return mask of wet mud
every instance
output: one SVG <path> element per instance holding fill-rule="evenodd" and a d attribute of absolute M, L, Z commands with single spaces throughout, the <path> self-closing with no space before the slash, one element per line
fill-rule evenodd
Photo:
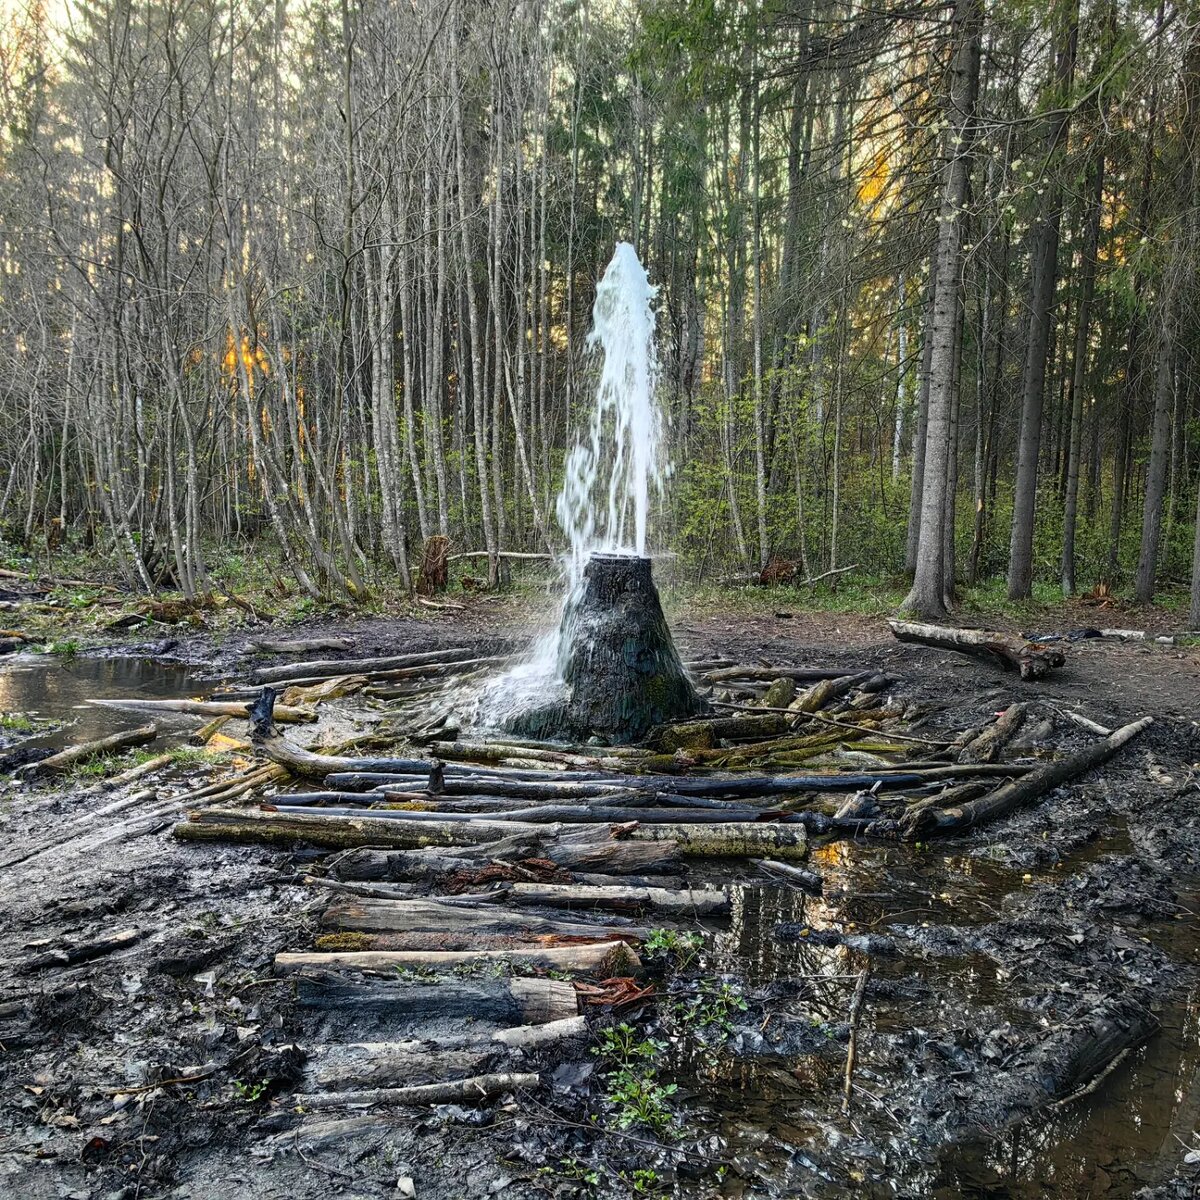
<path fill-rule="evenodd" d="M 624 1008 L 588 1012 L 595 1046 L 605 1027 L 624 1021 L 657 1046 L 658 1078 L 671 1084 L 669 1129 L 618 1124 L 605 1057 L 574 1043 L 528 1054 L 544 1085 L 488 1105 L 447 1103 L 423 1109 L 295 1112 L 324 1046 L 454 1034 L 460 1023 L 432 1027 L 396 1012 L 322 1009 L 271 967 L 275 953 L 313 943 L 323 902 L 301 877 L 326 851 L 178 843 L 169 799 L 207 778 L 186 764 L 155 783 L 154 794 L 107 818 L 94 813 L 128 793 L 100 793 L 93 779 L 0 783 L 2 828 L 0 1038 L 0 1195 L 39 1197 L 507 1196 L 868 1197 L 1188 1197 L 1200 1187 L 1200 980 L 1200 834 L 1194 668 L 1167 650 L 1089 647 L 1055 680 L 1026 686 L 969 660 L 879 641 L 849 649 L 836 643 L 689 620 L 680 640 L 688 652 L 896 672 L 904 702 L 940 706 L 921 728 L 949 737 L 1019 698 L 1056 723 L 1055 745 L 1066 750 L 1092 736 L 1062 718 L 1067 709 L 1109 725 L 1149 713 L 1161 718 L 1143 739 L 1095 774 L 973 835 L 913 845 L 874 839 L 817 840 L 805 864 L 824 878 L 824 894 L 812 898 L 742 863 L 691 862 L 688 881 L 732 887 L 730 916 L 667 925 L 704 936 L 693 953 L 646 955 L 656 996 Z M 138 717 L 77 707 L 91 695 L 189 696 L 245 671 L 241 647 L 193 638 L 141 655 L 0 668 L 0 707 L 74 724 L 41 733 L 45 745 L 99 736 Z M 1060 1062 L 1055 1049 L 1092 1014 L 1125 1004 L 1154 1018 L 1100 1078 L 1062 1096 L 1041 1079 Z M 465 631 L 449 622 L 351 626 L 358 656 L 469 644 L 502 654 L 523 640 L 489 621 Z M 853 990 L 868 968 L 848 1111 L 842 1112 Z M 128 933 L 128 944 L 93 958 L 72 958 L 107 936 Z M 347 729 L 359 728 L 351 700 L 331 706 Z"/>

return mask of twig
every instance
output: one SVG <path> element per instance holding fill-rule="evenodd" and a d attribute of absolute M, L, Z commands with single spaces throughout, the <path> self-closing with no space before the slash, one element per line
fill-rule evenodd
<path fill-rule="evenodd" d="M 849 1038 L 844 1080 L 842 1107 L 843 1115 L 849 1115 L 853 1086 L 853 1076 L 857 1055 L 857 1036 L 870 968 L 869 962 L 859 976 L 852 999 L 849 1014 Z"/>
<path fill-rule="evenodd" d="M 1096 1091 L 1104 1080 L 1115 1071 L 1118 1066 L 1127 1058 L 1131 1049 L 1127 1047 L 1118 1053 L 1106 1067 L 1096 1075 L 1085 1085 L 1061 1100 L 1054 1102 L 1051 1107 L 1058 1110 Z"/>

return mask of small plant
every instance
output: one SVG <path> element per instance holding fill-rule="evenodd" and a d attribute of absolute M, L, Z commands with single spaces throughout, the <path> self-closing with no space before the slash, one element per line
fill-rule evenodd
<path fill-rule="evenodd" d="M 65 639 L 60 641 L 52 641 L 45 646 L 46 652 L 59 657 L 64 661 L 71 661 L 79 654 L 80 646 L 76 639 Z"/>
<path fill-rule="evenodd" d="M 700 983 L 698 993 L 689 999 L 677 1001 L 674 1006 L 674 1015 L 683 1025 L 699 1031 L 713 1031 L 725 1039 L 734 1033 L 733 1014 L 747 1011 L 748 1003 L 738 987 L 726 982 L 715 984 L 709 981 Z"/>
<path fill-rule="evenodd" d="M 28 715 L 18 712 L 0 714 L 0 729 L 17 733 L 30 733 L 36 728 L 35 723 Z"/>
<path fill-rule="evenodd" d="M 664 929 L 653 929 L 644 943 L 644 949 L 651 956 L 671 961 L 676 970 L 686 970 L 696 958 L 704 944 L 704 938 L 701 933 Z"/>
<path fill-rule="evenodd" d="M 265 1079 L 258 1081 L 234 1081 L 233 1086 L 236 1093 L 244 1103 L 255 1103 L 262 1099 L 271 1081 Z"/>
<path fill-rule="evenodd" d="M 573 1155 L 561 1158 L 557 1167 L 541 1167 L 536 1174 L 543 1176 L 551 1176 L 571 1181 L 579 1185 L 577 1192 L 591 1193 L 601 1183 L 601 1176 L 599 1172 Z"/>
<path fill-rule="evenodd" d="M 649 1196 L 655 1193 L 660 1194 L 661 1181 L 657 1171 L 653 1168 L 640 1168 L 634 1170 L 631 1176 L 627 1176 L 623 1171 L 619 1177 L 631 1187 L 634 1196 Z"/>
<path fill-rule="evenodd" d="M 677 1091 L 677 1085 L 660 1083 L 656 1064 L 666 1044 L 650 1038 L 642 1038 L 633 1026 L 623 1023 L 604 1030 L 592 1052 L 615 1063 L 615 1068 L 604 1075 L 609 1088 L 604 1099 L 617 1109 L 616 1122 L 621 1129 L 640 1123 L 663 1137 L 669 1132 L 673 1121 L 673 1115 L 666 1101 Z"/>

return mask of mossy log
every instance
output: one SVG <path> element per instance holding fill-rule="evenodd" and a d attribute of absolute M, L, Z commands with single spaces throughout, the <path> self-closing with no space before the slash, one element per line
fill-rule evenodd
<path fill-rule="evenodd" d="M 788 720 L 780 714 L 753 715 L 711 718 L 666 726 L 654 735 L 653 742 L 659 750 L 670 754 L 680 750 L 711 750 L 724 740 L 737 740 L 781 735 L 788 731 Z"/>
<path fill-rule="evenodd" d="M 155 739 L 158 733 L 157 727 L 152 724 L 72 746 L 37 762 L 22 767 L 19 772 L 21 776 L 28 777 L 64 771 L 80 762 L 96 756 L 114 752 L 145 744 Z"/>
<path fill-rule="evenodd" d="M 516 716 L 505 724 L 510 732 L 532 736 L 583 740 L 598 735 L 619 744 L 640 741 L 653 727 L 701 713 L 706 707 L 689 680 L 679 659 L 652 579 L 650 559 L 639 556 L 596 554 L 585 565 L 581 589 L 567 601 L 562 618 L 561 642 L 565 650 L 561 668 L 562 695 L 546 704 Z"/>
<path fill-rule="evenodd" d="M 803 824 L 781 824 L 774 822 L 732 822 L 701 826 L 675 825 L 641 825 L 624 835 L 634 840 L 654 842 L 674 842 L 686 857 L 730 857 L 763 858 L 768 851 L 770 857 L 781 859 L 803 859 L 807 856 L 808 840 L 807 832 Z"/>

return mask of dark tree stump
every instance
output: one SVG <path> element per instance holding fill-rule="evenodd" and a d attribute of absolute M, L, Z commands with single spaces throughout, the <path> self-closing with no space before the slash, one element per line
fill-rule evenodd
<path fill-rule="evenodd" d="M 631 555 L 594 554 L 585 568 L 582 589 L 565 606 L 560 635 L 562 692 L 549 703 L 513 717 L 506 724 L 507 731 L 531 737 L 580 741 L 596 736 L 613 743 L 639 742 L 655 726 L 696 715 L 707 708 L 688 680 L 672 640 L 651 575 L 650 559 Z"/>

